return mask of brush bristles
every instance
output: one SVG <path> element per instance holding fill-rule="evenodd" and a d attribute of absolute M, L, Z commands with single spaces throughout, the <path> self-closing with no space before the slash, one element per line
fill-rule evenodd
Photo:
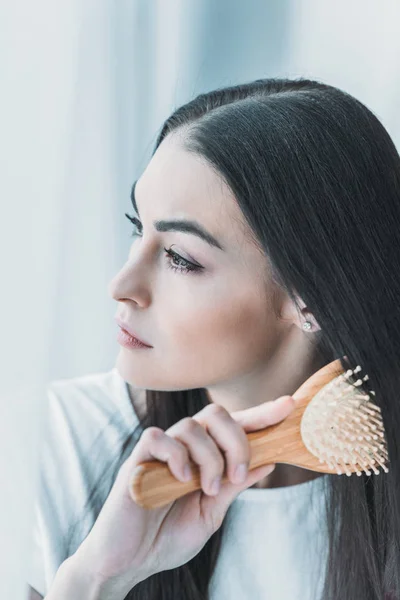
<path fill-rule="evenodd" d="M 304 443 L 308 450 L 319 459 L 320 463 L 325 463 L 340 476 L 344 472 L 348 476 L 355 472 L 360 477 L 363 471 L 368 475 L 381 473 L 377 467 L 381 467 L 385 473 L 389 471 L 387 467 L 388 455 L 384 429 L 380 408 L 370 401 L 370 394 L 375 396 L 375 393 L 366 394 L 356 388 L 362 385 L 363 381 L 368 381 L 368 375 L 350 384 L 350 377 L 362 370 L 358 365 L 354 371 L 350 370 L 336 377 L 321 389 L 312 399 L 306 408 L 301 421 L 301 435 Z"/>

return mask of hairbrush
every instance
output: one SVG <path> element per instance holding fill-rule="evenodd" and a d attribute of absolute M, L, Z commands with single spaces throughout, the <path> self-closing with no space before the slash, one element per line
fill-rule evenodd
<path fill-rule="evenodd" d="M 249 470 L 271 463 L 284 463 L 323 473 L 349 476 L 354 473 L 361 477 L 363 471 L 366 475 L 380 474 L 379 465 L 387 474 L 388 453 L 381 410 L 371 399 L 375 392 L 364 393 L 359 387 L 370 377 L 356 378 L 362 369 L 359 365 L 353 370 L 344 371 L 340 360 L 336 359 L 319 370 L 306 380 L 293 395 L 295 406 L 291 413 L 281 422 L 247 434 L 251 451 Z M 156 460 L 143 462 L 134 469 L 130 483 L 130 495 L 137 504 L 145 508 L 160 507 L 178 498 L 201 488 L 200 468 L 191 461 L 193 478 L 187 482 L 181 482 L 174 477 L 166 463 Z M 229 481 L 225 471 L 221 484 Z"/>

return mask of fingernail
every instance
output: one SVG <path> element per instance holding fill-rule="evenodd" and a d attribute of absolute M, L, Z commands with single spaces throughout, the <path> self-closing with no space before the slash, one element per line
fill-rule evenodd
<path fill-rule="evenodd" d="M 276 404 L 282 404 L 288 400 L 288 397 L 286 396 L 282 396 L 284 397 L 280 397 L 273 402 Z"/>
<path fill-rule="evenodd" d="M 211 488 L 210 490 L 213 495 L 218 494 L 218 493 L 220 489 L 221 477 L 219 476 L 215 478 L 212 483 Z"/>
<path fill-rule="evenodd" d="M 184 467 L 183 473 L 184 475 L 184 479 L 187 481 L 191 479 L 192 478 L 192 474 L 190 466 L 187 463 Z"/>
<path fill-rule="evenodd" d="M 281 397 L 275 400 L 274 403 L 279 405 L 279 406 L 281 405 L 289 402 L 289 399 L 286 395 L 285 397 Z"/>
<path fill-rule="evenodd" d="M 246 478 L 247 474 L 247 465 L 246 463 L 242 463 L 236 467 L 234 474 L 235 483 L 239 484 L 244 482 Z"/>

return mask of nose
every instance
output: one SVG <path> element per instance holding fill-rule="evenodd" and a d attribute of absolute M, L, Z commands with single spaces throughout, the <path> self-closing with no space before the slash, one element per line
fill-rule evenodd
<path fill-rule="evenodd" d="M 148 305 L 150 301 L 150 291 L 146 277 L 141 276 L 142 270 L 138 268 L 138 265 L 135 266 L 133 261 L 128 261 L 123 267 L 112 279 L 107 286 L 108 293 L 114 300 L 119 301 L 130 299 L 143 307 Z"/>

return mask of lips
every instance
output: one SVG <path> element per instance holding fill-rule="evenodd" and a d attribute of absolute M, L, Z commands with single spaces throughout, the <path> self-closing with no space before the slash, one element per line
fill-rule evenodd
<path fill-rule="evenodd" d="M 133 337 L 143 344 L 149 347 L 153 347 L 145 341 L 136 334 L 129 325 L 118 317 L 115 317 L 115 320 L 120 327 L 124 330 L 132 337 Z"/>

